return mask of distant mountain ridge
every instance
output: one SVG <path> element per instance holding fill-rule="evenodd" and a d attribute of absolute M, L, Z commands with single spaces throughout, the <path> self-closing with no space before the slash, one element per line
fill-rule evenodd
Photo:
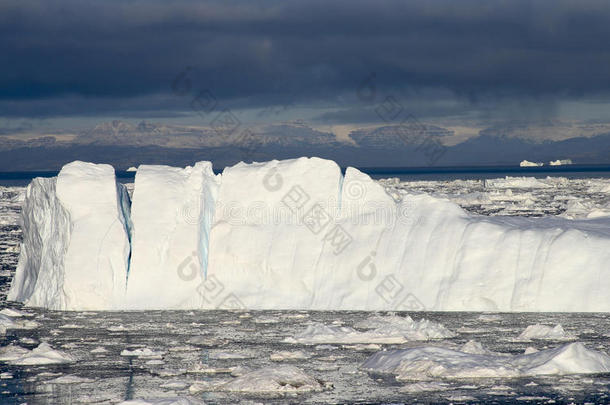
<path fill-rule="evenodd" d="M 143 163 L 185 165 L 200 160 L 211 160 L 219 168 L 241 161 L 259 161 L 306 156 L 318 156 L 336 160 L 342 165 L 381 167 L 487 165 L 518 165 L 523 159 L 546 162 L 558 159 L 571 159 L 575 164 L 597 163 L 610 163 L 610 131 L 602 134 L 573 137 L 556 141 L 545 139 L 530 139 L 519 135 L 528 129 L 527 125 L 517 125 L 497 129 L 497 134 L 489 127 L 476 136 L 455 145 L 443 147 L 435 160 L 431 161 L 421 148 L 421 139 L 433 140 L 439 145 L 454 132 L 439 126 L 424 124 L 415 129 L 386 125 L 365 129 L 356 129 L 349 134 L 350 142 L 338 139 L 333 133 L 318 130 L 299 122 L 284 123 L 247 128 L 243 124 L 231 131 L 221 131 L 211 128 L 150 123 L 144 121 L 137 124 L 121 121 L 103 122 L 67 140 L 50 135 L 28 140 L 0 136 L 0 171 L 25 170 L 56 170 L 71 160 L 85 160 L 111 163 L 120 170 Z M 546 125 L 541 132 L 547 131 L 553 125 Z M 597 126 L 595 130 L 606 130 L 605 126 Z"/>

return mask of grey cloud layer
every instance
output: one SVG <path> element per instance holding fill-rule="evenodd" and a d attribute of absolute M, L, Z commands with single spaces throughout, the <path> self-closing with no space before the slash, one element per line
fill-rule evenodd
<path fill-rule="evenodd" d="M 0 45 L 5 63 L 0 64 L 0 104 L 7 115 L 38 115 L 43 104 L 47 114 L 69 114 L 61 103 L 44 103 L 44 100 L 86 99 L 75 114 L 85 114 L 120 106 L 120 111 L 184 110 L 184 103 L 167 97 L 172 79 L 187 66 L 193 66 L 194 86 L 212 89 L 216 97 L 243 108 L 281 102 L 341 104 L 340 95 L 353 94 L 357 84 L 372 71 L 376 72 L 378 88 L 396 91 L 430 88 L 444 89 L 473 102 L 490 97 L 607 97 L 610 87 L 610 4 L 605 1 L 448 1 L 257 1 L 109 1 L 102 2 L 82 1 L 5 1 L 0 4 Z M 157 106 L 149 100 L 161 100 Z"/>

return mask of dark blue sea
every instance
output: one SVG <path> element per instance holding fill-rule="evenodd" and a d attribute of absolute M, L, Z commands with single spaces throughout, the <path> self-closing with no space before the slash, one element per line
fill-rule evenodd
<path fill-rule="evenodd" d="M 413 180 L 444 180 L 467 179 L 483 179 L 510 176 L 530 176 L 537 177 L 558 176 L 570 178 L 610 178 L 610 165 L 563 165 L 560 166 L 524 167 L 514 166 L 470 166 L 448 167 L 364 167 L 359 169 L 374 178 L 384 178 L 397 177 L 404 181 Z M 18 171 L 14 172 L 0 172 L 0 186 L 26 186 L 34 177 L 52 177 L 57 175 L 59 171 Z M 116 175 L 119 181 L 125 183 L 133 182 L 136 172 L 117 171 Z"/>

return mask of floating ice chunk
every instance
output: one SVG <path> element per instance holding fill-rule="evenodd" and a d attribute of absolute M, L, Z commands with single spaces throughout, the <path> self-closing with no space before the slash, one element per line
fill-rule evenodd
<path fill-rule="evenodd" d="M 342 344 L 366 343 L 393 344 L 404 343 L 411 340 L 423 340 L 449 338 L 456 336 L 442 325 L 423 319 L 419 321 L 413 321 L 410 317 L 404 318 L 393 316 L 387 317 L 374 317 L 357 324 L 361 328 L 367 327 L 375 328 L 367 331 L 359 331 L 350 327 L 313 323 L 304 330 L 293 337 L 286 338 L 283 342 L 305 344 L 331 344 L 335 343 Z"/>
<path fill-rule="evenodd" d="M 482 314 L 477 317 L 477 320 L 484 322 L 498 322 L 502 320 L 502 318 L 500 315 L 494 314 Z"/>
<path fill-rule="evenodd" d="M 72 375 L 66 375 L 50 380 L 43 382 L 46 384 L 77 384 L 84 383 L 93 382 L 94 380 L 78 376 Z"/>
<path fill-rule="evenodd" d="M 483 347 L 483 345 L 479 342 L 473 340 L 469 340 L 468 342 L 463 345 L 460 349 L 461 352 L 472 354 L 484 354 L 486 355 L 493 354 L 492 352 Z"/>
<path fill-rule="evenodd" d="M 32 316 L 32 314 L 30 313 L 11 308 L 5 308 L 1 310 L 0 311 L 0 315 L 3 315 L 14 318 L 19 317 L 23 317 Z"/>
<path fill-rule="evenodd" d="M 277 395 L 296 394 L 309 392 L 322 391 L 325 387 L 317 380 L 296 367 L 283 365 L 282 366 L 262 368 L 245 374 L 230 381 L 216 384 L 215 383 L 199 382 L 192 385 L 189 390 L 192 393 L 203 391 L 222 391 L 272 395 Z"/>
<path fill-rule="evenodd" d="M 8 345 L 6 346 L 0 347 L 0 361 L 5 361 L 3 362 L 12 361 L 18 359 L 27 354 L 30 353 L 30 350 L 16 345 Z"/>
<path fill-rule="evenodd" d="M 447 390 L 450 388 L 448 384 L 444 383 L 436 382 L 420 382 L 416 383 L 408 384 L 400 388 L 400 392 L 411 393 L 429 392 L 436 391 L 442 391 Z"/>
<path fill-rule="evenodd" d="M 209 230 L 214 212 L 220 177 L 213 174 L 211 162 L 198 162 L 194 167 L 178 168 L 163 166 L 140 165 L 135 178 L 131 219 L 133 228 L 132 251 L 127 292 L 126 304 L 128 308 L 139 309 L 182 309 L 199 308 L 203 306 L 202 297 L 198 290 L 206 276 Z"/>
<path fill-rule="evenodd" d="M 194 366 L 187 370 L 187 373 L 198 374 L 230 374 L 234 376 L 239 376 L 244 374 L 250 370 L 242 366 L 220 367 L 211 367 L 197 362 Z"/>
<path fill-rule="evenodd" d="M 550 326 L 539 324 L 529 325 L 519 336 L 516 340 L 546 339 L 551 340 L 574 340 L 578 338 L 571 334 L 564 331 L 563 327 L 559 323 L 555 326 Z"/>
<path fill-rule="evenodd" d="M 303 360 L 308 359 L 312 356 L 306 352 L 300 351 L 283 351 L 272 353 L 270 356 L 270 360 L 279 362 L 282 361 L 286 361 Z"/>
<path fill-rule="evenodd" d="M 342 348 L 347 349 L 359 351 L 373 351 L 371 352 L 377 351 L 381 349 L 381 347 L 379 344 L 371 343 L 369 344 L 362 344 L 346 345 L 342 345 Z"/>
<path fill-rule="evenodd" d="M 507 176 L 503 179 L 485 179 L 485 187 L 491 187 L 500 189 L 513 188 L 529 189 L 530 188 L 550 188 L 554 185 L 549 184 L 544 180 L 538 179 L 534 177 L 515 177 Z"/>
<path fill-rule="evenodd" d="M 90 351 L 90 353 L 95 354 L 100 354 L 107 353 L 108 351 L 106 348 L 99 346 Z"/>
<path fill-rule="evenodd" d="M 402 334 L 409 340 L 417 340 L 440 339 L 455 337 L 456 335 L 441 324 L 426 319 L 422 319 L 418 321 L 414 321 L 410 316 L 402 317 L 394 315 L 389 315 L 385 316 L 374 316 L 353 325 L 357 328 L 370 329 L 374 329 L 380 332 L 385 330 L 389 334 Z"/>
<path fill-rule="evenodd" d="M 185 388 L 189 386 L 188 382 L 182 381 L 170 381 L 160 385 L 161 388 L 172 389 L 176 389 L 180 390 Z"/>
<path fill-rule="evenodd" d="M 544 165 L 544 163 L 540 162 L 532 162 L 525 160 L 524 160 L 520 162 L 520 167 L 540 167 Z"/>
<path fill-rule="evenodd" d="M 0 361 L 5 361 L 10 364 L 17 365 L 39 365 L 54 364 L 69 363 L 75 361 L 75 358 L 61 351 L 55 350 L 49 345 L 46 343 L 41 343 L 40 345 L 32 350 L 25 349 L 17 346 L 10 346 L 0 349 Z"/>
<path fill-rule="evenodd" d="M 40 326 L 37 322 L 28 320 L 22 320 L 18 319 L 16 320 L 11 317 L 6 315 L 0 314 L 0 332 L 4 334 L 6 330 L 13 329 L 34 329 Z"/>
<path fill-rule="evenodd" d="M 280 321 L 279 317 L 275 316 L 260 316 L 255 318 L 254 318 L 253 322 L 259 324 L 272 324 L 279 323 Z"/>
<path fill-rule="evenodd" d="M 210 359 L 219 360 L 247 359 L 254 358 L 256 357 L 255 353 L 248 351 L 231 351 L 233 352 L 225 351 L 218 351 L 214 350 L 216 351 L 211 351 L 208 355 Z"/>
<path fill-rule="evenodd" d="M 588 349 L 581 343 L 570 343 L 557 348 L 544 350 L 534 353 L 518 355 L 503 355 L 498 353 L 480 354 L 473 354 L 445 348 L 428 346 L 409 349 L 385 351 L 374 354 L 361 367 L 366 371 L 396 374 L 398 380 L 422 380 L 438 378 L 514 377 L 554 374 L 556 375 L 610 372 L 610 356 L 603 353 Z"/>
<path fill-rule="evenodd" d="M 172 398 L 164 398 L 142 399 L 138 399 L 134 400 L 124 401 L 117 405 L 202 405 L 205 403 L 199 399 L 184 397 L 174 397 Z"/>
<path fill-rule="evenodd" d="M 121 351 L 120 356 L 133 357 L 160 358 L 166 353 L 162 351 L 154 351 L 148 348 L 138 348 L 140 349 L 129 350 L 125 349 Z"/>

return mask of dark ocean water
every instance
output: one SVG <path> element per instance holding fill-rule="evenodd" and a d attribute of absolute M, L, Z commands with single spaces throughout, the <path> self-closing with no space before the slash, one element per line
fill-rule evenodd
<path fill-rule="evenodd" d="M 476 166 L 442 167 L 370 167 L 359 169 L 375 178 L 382 178 L 397 177 L 404 181 L 413 180 L 444 180 L 467 179 L 483 179 L 510 176 L 531 176 L 536 177 L 559 176 L 570 178 L 610 178 L 610 165 L 564 165 L 562 166 L 524 167 L 514 166 Z M 0 172 L 0 186 L 26 186 L 34 177 L 52 177 L 57 175 L 59 171 L 18 171 L 14 172 Z M 136 172 L 116 171 L 118 181 L 125 183 L 133 182 Z"/>

